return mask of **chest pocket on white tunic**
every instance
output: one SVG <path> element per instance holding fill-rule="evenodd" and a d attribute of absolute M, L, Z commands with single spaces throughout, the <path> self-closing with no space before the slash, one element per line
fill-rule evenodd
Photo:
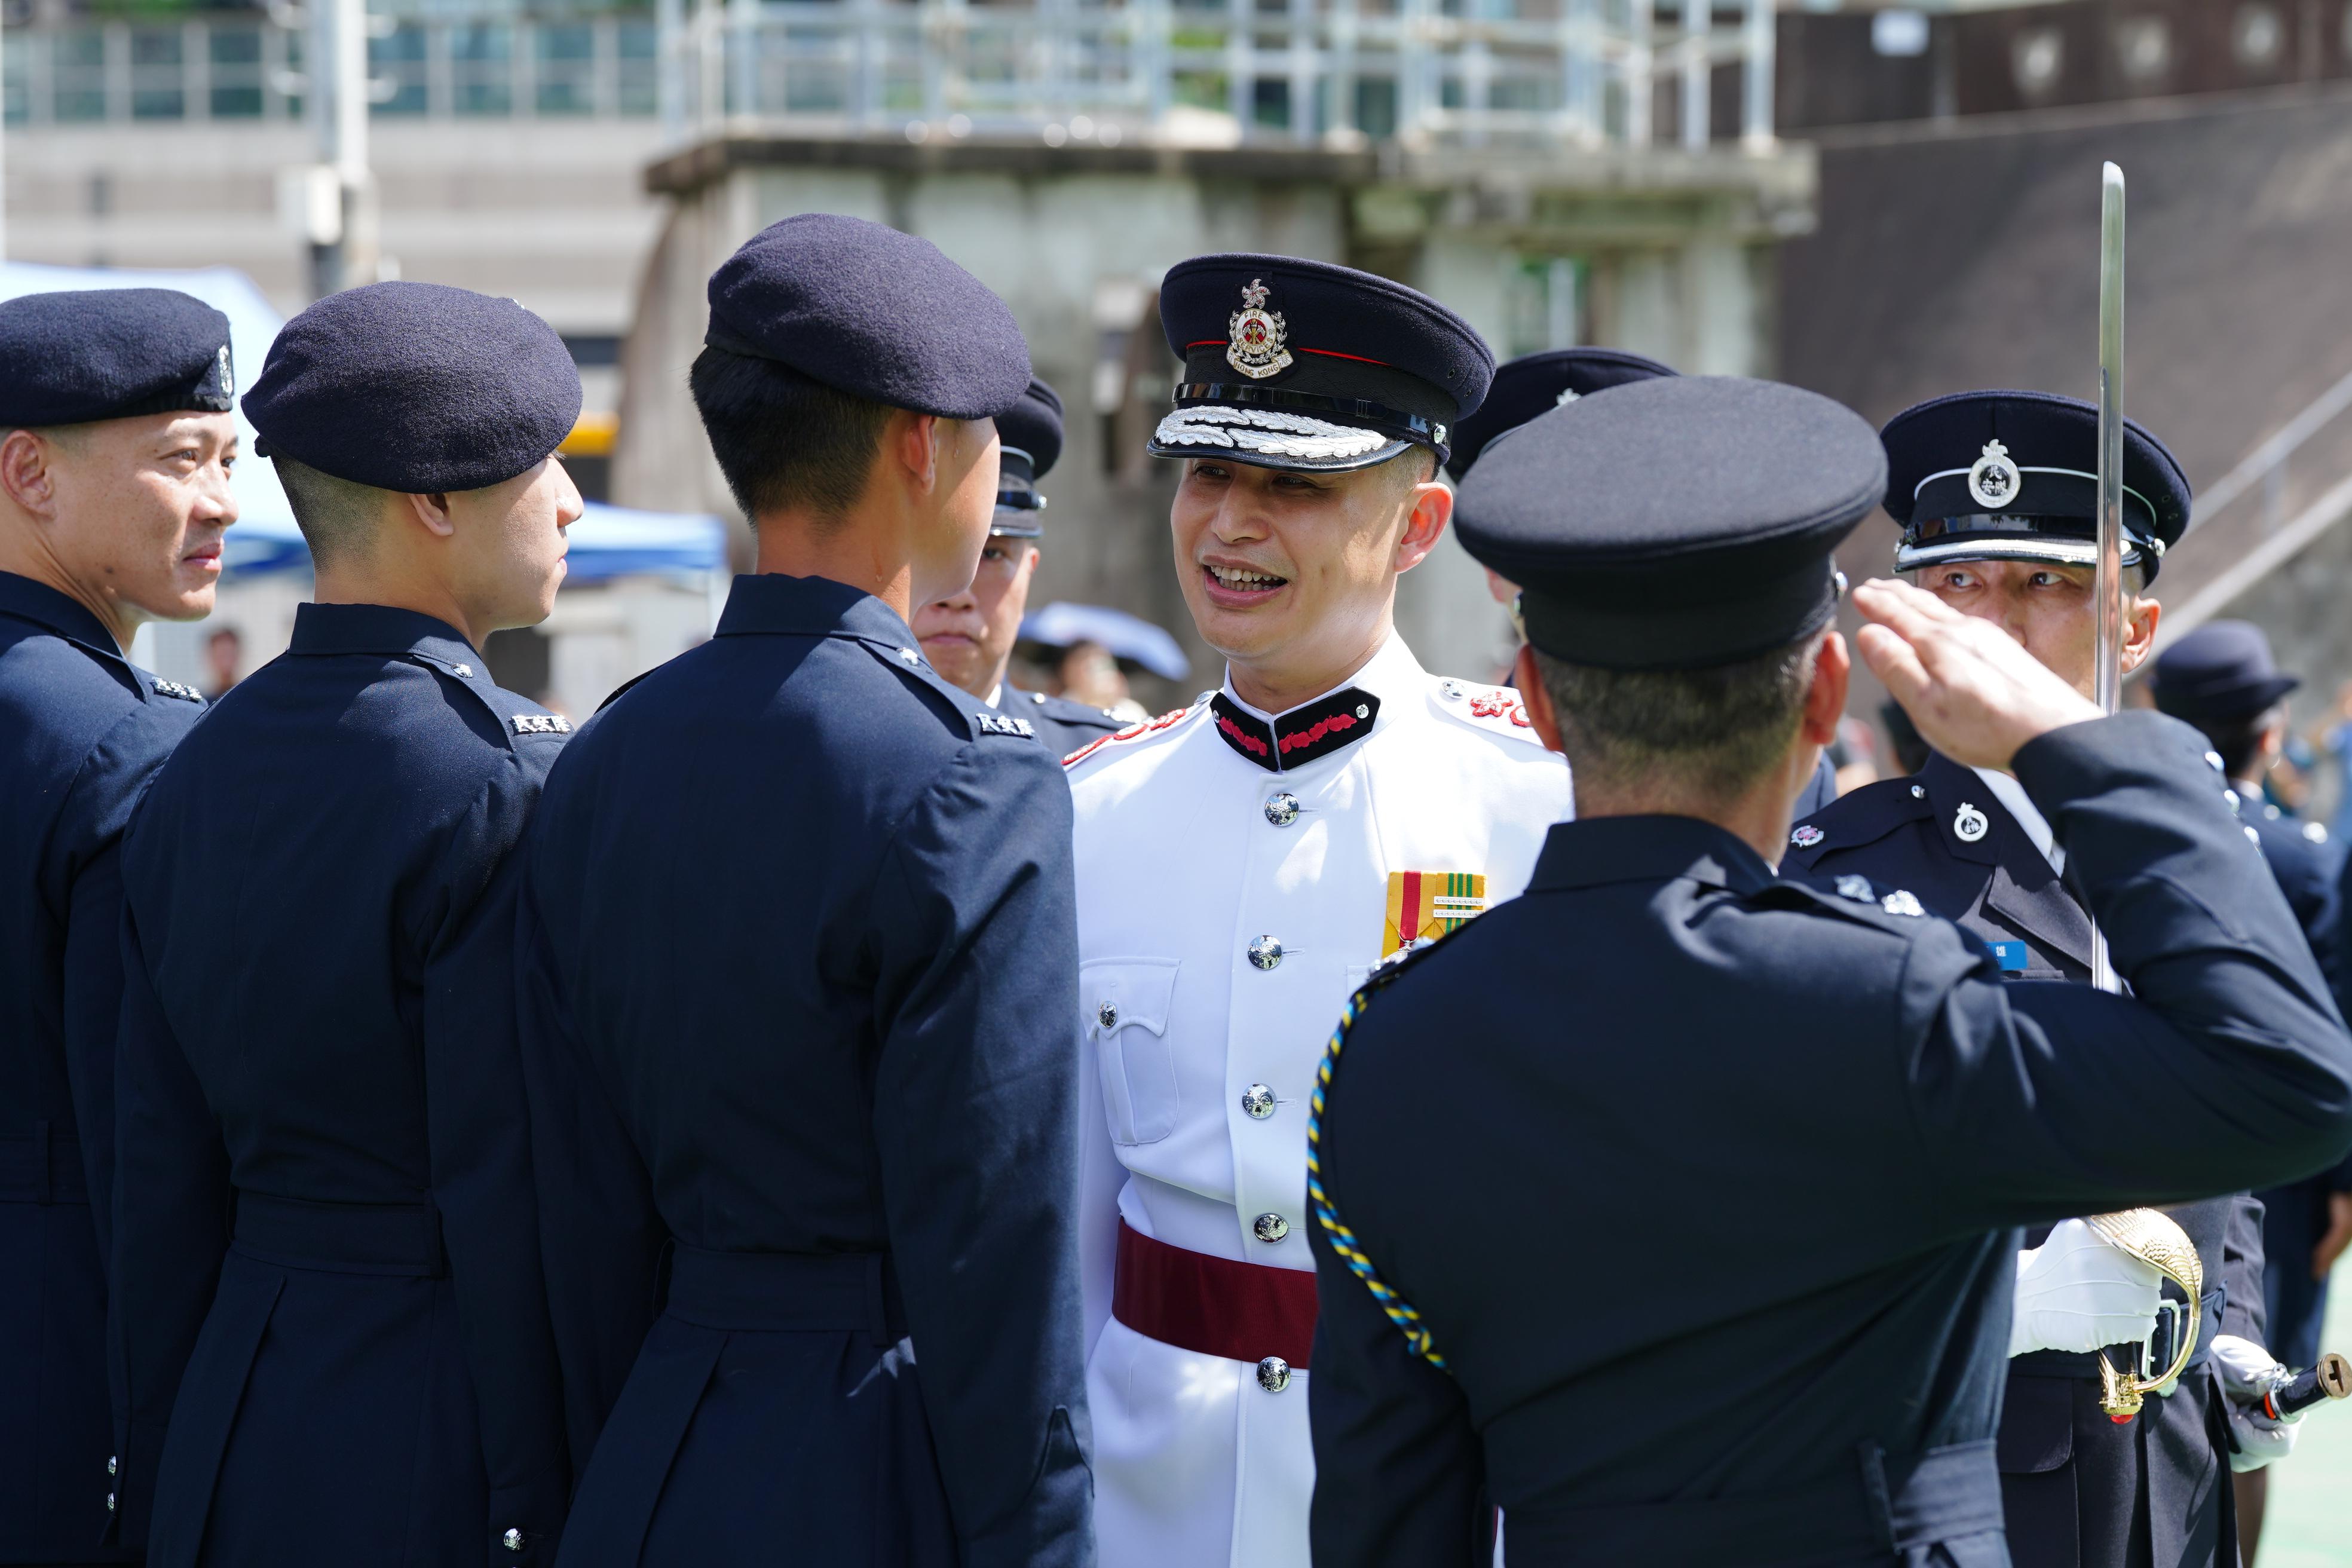
<path fill-rule="evenodd" d="M 1102 1088 L 1112 1140 L 1121 1145 L 1147 1144 L 1167 1138 L 1177 1124 L 1178 1095 L 1172 1055 L 1167 1034 L 1179 960 L 1129 958 L 1099 960 L 1082 965 L 1080 991 L 1085 1031 L 1097 1044 Z"/>

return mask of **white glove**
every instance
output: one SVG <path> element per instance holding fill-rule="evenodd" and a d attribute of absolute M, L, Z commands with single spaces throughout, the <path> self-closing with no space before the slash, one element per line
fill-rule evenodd
<path fill-rule="evenodd" d="M 2211 1342 L 2211 1354 L 2221 1382 L 2231 1439 L 2231 1468 L 2236 1474 L 2257 1470 L 2291 1452 L 2295 1439 L 2299 1415 L 2274 1422 L 2261 1413 L 2260 1405 L 2265 1394 L 2290 1380 L 2291 1373 L 2261 1346 L 2239 1336 L 2219 1334 Z"/>
<path fill-rule="evenodd" d="M 2010 1352 L 2012 1357 L 2042 1349 L 2086 1353 L 2108 1345 L 2142 1342 L 2150 1335 L 2160 1304 L 2163 1276 L 2153 1267 L 2109 1244 L 2080 1219 L 2069 1219 L 2056 1226 L 2042 1247 L 2020 1252 Z"/>

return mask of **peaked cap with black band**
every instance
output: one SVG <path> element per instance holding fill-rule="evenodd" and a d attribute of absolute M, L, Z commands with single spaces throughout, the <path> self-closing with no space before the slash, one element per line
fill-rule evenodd
<path fill-rule="evenodd" d="M 1842 405 L 1809 391 L 1752 379 L 1666 376 L 1621 384 L 1544 413 L 1488 450 L 1462 484 L 1455 509 L 1455 532 L 1473 558 L 1522 586 L 1520 608 L 1529 643 L 1569 663 L 1622 671 L 1706 668 L 1760 655 L 1818 630 L 1831 620 L 1843 585 L 1831 554 L 1879 500 L 1885 483 L 1885 455 L 1869 424 Z"/>
<path fill-rule="evenodd" d="M 1040 516 L 1047 501 L 1034 488 L 1057 462 L 1064 440 L 1064 414 L 1060 397 L 1049 384 L 1033 376 L 1017 405 L 995 419 L 1002 449 L 999 487 L 991 533 L 1004 537 L 1036 538 L 1042 533 Z"/>
<path fill-rule="evenodd" d="M 1225 254 L 1193 258 L 1169 270 L 1160 287 L 1160 311 L 1167 341 L 1185 366 L 1173 394 L 1174 411 L 1160 421 L 1148 449 L 1163 458 L 1218 458 L 1258 467 L 1303 471 L 1344 471 L 1383 464 L 1416 444 L 1447 458 L 1454 424 L 1481 405 L 1494 374 L 1494 357 L 1474 328 L 1433 300 L 1392 280 L 1332 264 L 1275 255 Z"/>
<path fill-rule="evenodd" d="M 994 418 L 1016 406 L 1033 374 L 1025 339 L 1005 301 L 929 242 L 870 220 L 812 212 L 782 220 L 747 240 L 709 279 L 707 345 L 728 353 L 770 361 L 840 392 L 898 408 L 955 419 Z"/>
<path fill-rule="evenodd" d="M 575 426 L 583 399 L 578 372 L 561 339 L 549 324 L 516 301 L 444 285 L 399 279 L 331 294 L 301 311 L 281 329 L 244 405 L 261 456 L 288 458 L 350 482 L 404 492 L 436 493 L 484 489 L 521 474 L 553 453 Z"/>
<path fill-rule="evenodd" d="M 1639 354 L 1606 348 L 1575 347 L 1524 354 L 1499 366 L 1482 406 L 1456 423 L 1446 470 L 1459 482 L 1485 448 L 1549 409 L 1622 384 L 1678 374 L 1670 367 Z"/>
<path fill-rule="evenodd" d="M 0 363 L 8 368 L 0 380 L 0 429 L 47 427 L 171 412 L 228 412 L 233 406 L 236 386 L 228 320 L 220 310 L 187 294 L 160 288 L 46 292 L 21 296 L 0 304 Z"/>
<path fill-rule="evenodd" d="M 1890 464 L 1885 508 L 1904 531 L 1894 564 L 1907 572 L 1946 561 L 2015 560 L 2087 567 L 2096 564 L 2097 411 L 2095 404 L 2048 393 L 1997 390 L 1950 395 L 1916 405 L 1891 419 L 1881 433 Z M 2166 550 L 2179 540 L 2190 522 L 2192 492 L 2181 468 L 2163 444 L 2139 424 L 2126 417 L 2124 436 L 2123 563 L 2142 567 L 2145 581 L 2153 581 Z"/>

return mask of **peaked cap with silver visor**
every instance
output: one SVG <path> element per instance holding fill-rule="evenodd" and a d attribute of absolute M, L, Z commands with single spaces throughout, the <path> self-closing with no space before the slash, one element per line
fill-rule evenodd
<path fill-rule="evenodd" d="M 1904 411 L 1881 431 L 1890 461 L 1886 510 L 1904 529 L 1895 557 L 1895 571 L 1910 572 L 1948 562 L 2010 560 L 2090 569 L 2098 562 L 2098 408 L 2095 404 L 2046 393 L 1984 390 L 1934 399 Z M 2166 551 L 2187 531 L 2191 489 L 2174 458 L 2153 435 L 2135 422 L 2126 420 L 2121 498 L 2121 564 L 2154 580 Z"/>

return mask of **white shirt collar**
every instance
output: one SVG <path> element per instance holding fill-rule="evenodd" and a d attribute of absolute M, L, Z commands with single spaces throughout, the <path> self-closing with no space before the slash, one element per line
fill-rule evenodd
<path fill-rule="evenodd" d="M 2055 844 L 2053 828 L 2014 777 L 2002 772 L 1979 767 L 1973 770 L 1986 784 L 2050 864 L 2054 872 L 2063 873 L 2065 858 L 2064 849 Z"/>
<path fill-rule="evenodd" d="M 992 708 L 1000 708 L 1004 688 L 1001 680 L 987 695 L 983 700 L 986 705 Z"/>
<path fill-rule="evenodd" d="M 1426 674 L 1400 635 L 1391 630 L 1380 648 L 1358 669 L 1328 689 L 1282 712 L 1288 713 L 1326 700 L 1339 691 L 1352 688 L 1367 691 L 1387 705 L 1426 681 Z M 1237 696 L 1228 666 L 1222 687 L 1226 700 L 1247 714 L 1271 724 L 1283 716 L 1258 709 Z"/>

